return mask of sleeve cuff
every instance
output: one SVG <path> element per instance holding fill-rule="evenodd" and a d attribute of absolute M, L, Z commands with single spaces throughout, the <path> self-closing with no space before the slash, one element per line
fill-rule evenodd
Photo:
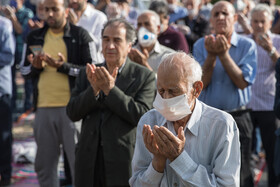
<path fill-rule="evenodd" d="M 145 179 L 149 182 L 147 183 L 154 184 L 160 184 L 161 181 L 164 174 L 165 173 L 160 173 L 155 170 L 152 165 L 152 162 L 151 162 L 147 170 L 146 170 L 144 178 L 147 178 Z"/>
<path fill-rule="evenodd" d="M 186 151 L 183 151 L 174 161 L 170 163 L 170 167 L 175 171 L 180 174 L 181 173 L 185 173 L 187 171 L 195 173 L 193 172 L 195 172 L 197 167 L 198 167 L 198 164 L 193 161 L 191 157 L 190 157 Z"/>

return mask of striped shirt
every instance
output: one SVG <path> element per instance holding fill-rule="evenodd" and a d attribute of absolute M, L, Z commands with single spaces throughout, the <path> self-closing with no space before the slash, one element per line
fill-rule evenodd
<path fill-rule="evenodd" d="M 220 110 L 210 107 L 198 100 L 196 100 L 195 108 L 184 130 L 186 139 L 185 143 L 184 150 L 176 159 L 171 162 L 167 160 L 164 172 L 160 173 L 155 170 L 152 165 L 153 154 L 149 152 L 144 143 L 142 133 L 144 124 L 149 124 L 153 129 L 153 125 L 164 126 L 176 136 L 176 133 L 172 122 L 168 121 L 158 112 L 154 109 L 149 111 L 141 117 L 137 127 L 136 142 L 134 154 L 132 162 L 132 176 L 129 181 L 131 187 L 149 187 L 153 186 L 168 187 L 174 186 L 181 187 L 189 187 L 193 186 L 206 187 L 222 186 L 231 187 L 238 187 L 240 182 L 239 178 L 240 172 L 240 153 L 239 132 L 235 121 L 232 116 Z"/>
<path fill-rule="evenodd" d="M 275 73 L 275 64 L 271 59 L 267 51 L 263 49 L 260 45 L 257 45 L 257 52 L 258 56 L 257 71 L 256 79 L 253 85 L 252 86 L 252 94 L 251 99 L 247 106 L 247 107 L 252 109 L 254 111 L 273 111 L 274 100 L 275 94 L 275 86 L 276 82 Z M 274 46 L 279 53 L 280 51 L 280 35 L 274 34 L 270 32 L 268 34 L 272 41 Z M 252 38 L 253 36 L 252 35 L 248 35 L 248 37 Z"/>

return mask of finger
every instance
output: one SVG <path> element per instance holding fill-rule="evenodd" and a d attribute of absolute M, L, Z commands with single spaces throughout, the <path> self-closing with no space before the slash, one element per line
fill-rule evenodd
<path fill-rule="evenodd" d="M 181 141 L 185 141 L 185 137 L 183 127 L 179 127 L 178 132 L 178 137 Z"/>
<path fill-rule="evenodd" d="M 113 71 L 112 76 L 115 80 L 118 74 L 118 67 L 116 67 Z"/>
<path fill-rule="evenodd" d="M 160 127 L 156 126 L 153 128 L 153 133 L 154 133 L 156 137 L 157 135 L 157 139 L 167 144 L 169 140 L 167 136 L 160 130 Z"/>
<path fill-rule="evenodd" d="M 149 53 L 147 49 L 143 49 L 143 54 L 144 54 L 146 58 L 149 58 Z"/>
<path fill-rule="evenodd" d="M 95 71 L 95 76 L 97 80 L 101 80 L 102 78 L 101 74 L 100 70 L 101 72 L 100 67 L 97 67 Z"/>
<path fill-rule="evenodd" d="M 157 129 L 156 130 L 161 137 L 166 141 L 176 142 L 176 136 L 170 131 L 169 131 L 166 127 L 162 126 Z"/>
<path fill-rule="evenodd" d="M 63 61 L 64 63 L 65 59 L 65 58 L 62 53 L 58 53 L 59 59 L 59 61 Z"/>
<path fill-rule="evenodd" d="M 27 56 L 28 61 L 32 64 L 32 63 L 34 59 L 34 58 L 33 54 L 31 54 Z"/>
<path fill-rule="evenodd" d="M 87 76 L 90 76 L 91 72 L 93 71 L 91 65 L 88 63 L 87 62 L 86 68 L 86 72 Z"/>
<path fill-rule="evenodd" d="M 101 79 L 105 79 L 104 80 L 108 78 L 110 76 L 112 76 L 110 74 L 105 67 L 101 67 L 99 73 L 99 74 L 101 77 Z"/>

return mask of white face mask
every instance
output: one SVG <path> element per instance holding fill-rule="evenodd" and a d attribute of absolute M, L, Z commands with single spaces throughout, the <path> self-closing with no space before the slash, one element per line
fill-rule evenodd
<path fill-rule="evenodd" d="M 156 42 L 156 38 L 157 39 L 155 34 L 149 31 L 144 27 L 141 27 L 138 32 L 138 40 L 139 44 L 143 47 L 148 47 L 152 45 Z"/>
<path fill-rule="evenodd" d="M 188 103 L 188 98 L 186 94 L 167 99 L 163 99 L 159 93 L 157 91 L 157 94 L 154 102 L 153 103 L 154 108 L 166 118 L 167 120 L 172 121 L 177 121 L 185 117 L 191 113 L 190 107 Z"/>

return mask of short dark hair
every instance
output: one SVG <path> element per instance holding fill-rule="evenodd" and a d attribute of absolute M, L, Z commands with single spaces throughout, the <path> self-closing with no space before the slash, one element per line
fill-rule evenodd
<path fill-rule="evenodd" d="M 155 12 L 159 15 L 161 15 L 168 16 L 169 12 L 168 6 L 167 3 L 163 2 L 165 1 L 161 1 L 155 0 L 157 1 L 152 1 L 149 7 L 149 10 L 153 10 Z"/>
<path fill-rule="evenodd" d="M 103 29 L 102 30 L 102 37 L 104 32 L 105 28 L 112 25 L 122 25 L 126 30 L 126 40 L 127 42 L 131 42 L 133 44 L 136 39 L 136 32 L 134 26 L 133 26 L 128 22 L 124 19 L 122 18 L 115 18 L 117 19 L 112 19 L 110 20 L 105 24 Z"/>

